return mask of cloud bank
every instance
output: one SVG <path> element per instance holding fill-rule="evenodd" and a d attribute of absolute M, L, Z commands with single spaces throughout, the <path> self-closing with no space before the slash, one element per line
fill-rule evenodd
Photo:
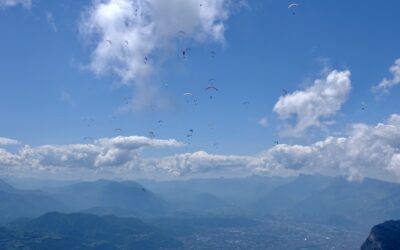
<path fill-rule="evenodd" d="M 310 173 L 317 173 L 331 175 L 344 175 L 351 179 L 359 179 L 366 176 L 378 178 L 390 179 L 394 173 L 399 179 L 400 175 L 400 115 L 394 114 L 384 123 L 380 123 L 374 126 L 363 124 L 353 124 L 345 137 L 330 137 L 307 146 L 301 145 L 278 145 L 259 156 L 255 165 L 261 171 L 272 171 L 276 169 L 290 168 L 292 170 Z"/>
<path fill-rule="evenodd" d="M 314 84 L 303 90 L 299 90 L 281 97 L 275 105 L 273 111 L 283 120 L 295 120 L 294 124 L 290 124 L 283 134 L 292 136 L 301 134 L 311 127 L 320 127 L 322 119 L 331 117 L 339 111 L 347 99 L 351 89 L 350 71 L 340 71 L 334 70 L 327 74 L 326 79 L 318 79 L 314 81 Z"/>
<path fill-rule="evenodd" d="M 24 145 L 17 152 L 13 153 L 0 146 L 0 173 L 16 174 L 25 173 L 30 173 L 72 172 L 76 174 L 83 170 L 91 172 L 90 176 L 104 172 L 111 173 L 120 177 L 137 177 L 144 173 L 159 178 L 183 178 L 201 176 L 242 176 L 254 174 L 283 175 L 293 175 L 301 173 L 347 176 L 351 180 L 358 180 L 364 177 L 370 177 L 395 181 L 400 181 L 400 114 L 393 114 L 384 122 L 374 125 L 362 124 L 353 124 L 347 131 L 345 136 L 339 137 L 330 136 L 324 139 L 308 145 L 297 145 L 279 144 L 258 155 L 226 155 L 210 154 L 204 151 L 199 151 L 160 157 L 144 157 L 140 151 L 145 148 L 175 148 L 185 145 L 173 139 L 167 140 L 152 139 L 145 137 L 135 136 L 107 138 L 100 139 L 88 144 L 54 145 L 44 145 L 36 147 Z"/>

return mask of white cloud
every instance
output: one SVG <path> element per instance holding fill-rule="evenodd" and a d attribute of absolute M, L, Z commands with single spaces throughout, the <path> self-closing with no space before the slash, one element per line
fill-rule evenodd
<path fill-rule="evenodd" d="M 32 1 L 30 0 L 0 0 L 0 8 L 4 7 L 12 7 L 20 4 L 24 7 L 26 8 L 30 8 Z"/>
<path fill-rule="evenodd" d="M 4 149 L 0 148 L 0 168 L 1 170 L 1 166 L 16 166 L 21 165 L 21 159 L 19 155 L 13 154 L 9 152 Z"/>
<path fill-rule="evenodd" d="M 34 147 L 26 145 L 20 149 L 18 153 L 13 154 L 4 150 L 0 151 L 0 165 L 6 166 L 13 165 L 28 166 L 33 169 L 58 168 L 85 168 L 94 169 L 104 167 L 121 167 L 134 164 L 137 160 L 139 149 L 150 148 L 179 147 L 184 144 L 172 139 L 168 140 L 155 139 L 139 136 L 129 136 L 127 137 L 119 136 L 112 138 L 103 138 L 95 141 L 89 144 L 50 145 L 45 145 Z"/>
<path fill-rule="evenodd" d="M 14 139 L 7 138 L 1 137 L 0 138 L 0 146 L 5 145 L 13 145 L 20 144 L 20 142 Z"/>
<path fill-rule="evenodd" d="M 267 117 L 262 117 L 258 122 L 259 125 L 265 128 L 269 126 L 268 119 Z"/>
<path fill-rule="evenodd" d="M 183 146 L 181 142 L 172 139 L 168 140 L 159 140 L 136 136 L 105 138 L 97 140 L 90 144 L 46 145 L 35 147 L 25 145 L 15 154 L 0 148 L 0 170 L 9 174 L 31 173 L 57 171 L 64 174 L 68 172 L 72 175 L 86 171 L 87 175 L 94 176 L 104 174 L 122 177 L 136 177 L 146 173 L 148 177 L 159 178 L 205 176 L 244 176 L 253 174 L 290 175 L 301 173 L 347 176 L 351 180 L 367 177 L 400 181 L 400 115 L 394 113 L 385 122 L 374 125 L 360 124 L 353 124 L 343 136 L 330 136 L 324 139 L 308 145 L 297 145 L 279 144 L 258 155 L 222 155 L 210 154 L 204 151 L 198 151 L 160 157 L 146 157 L 141 154 L 141 149 L 148 148 L 173 148 Z"/>
<path fill-rule="evenodd" d="M 226 176 L 236 174 L 247 175 L 246 167 L 250 161 L 252 157 L 231 155 L 216 155 L 201 151 L 198 152 L 181 154 L 148 161 L 146 164 L 152 166 L 174 176 L 192 176 L 198 174 L 205 174 L 209 173 L 216 174 L 222 174 Z"/>
<path fill-rule="evenodd" d="M 400 167 L 399 163 L 400 145 L 400 115 L 394 114 L 384 123 L 380 123 L 374 126 L 363 124 L 354 124 L 345 137 L 329 137 L 323 140 L 307 146 L 297 145 L 278 145 L 272 148 L 257 158 L 255 164 L 259 171 L 273 171 L 277 169 L 290 169 L 298 171 L 305 171 L 311 173 L 319 173 L 333 175 L 345 175 L 352 179 L 368 176 L 377 178 L 392 179 L 393 174 L 397 174 L 398 179 L 400 179 Z"/>
<path fill-rule="evenodd" d="M 303 90 L 299 90 L 281 97 L 275 105 L 273 110 L 281 119 L 285 120 L 296 119 L 295 124 L 288 127 L 284 134 L 289 135 L 298 135 L 312 127 L 320 127 L 322 119 L 331 117 L 339 111 L 347 99 L 351 89 L 350 71 L 341 71 L 333 70 L 326 77 L 326 79 L 318 79 L 314 81 L 313 85 Z"/>
<path fill-rule="evenodd" d="M 391 72 L 392 76 L 391 78 L 384 78 L 378 85 L 373 88 L 374 91 L 379 91 L 388 92 L 389 89 L 397 85 L 400 85 L 400 57 L 399 59 L 395 60 L 394 64 L 390 67 L 389 71 Z"/>
<path fill-rule="evenodd" d="M 228 18 L 232 8 L 231 0 L 171 0 L 167 1 L 159 0 L 93 0 L 91 6 L 83 12 L 79 27 L 80 32 L 85 39 L 93 48 L 89 68 L 98 75 L 113 73 L 118 76 L 126 83 L 134 80 L 139 81 L 149 75 L 153 70 L 153 66 L 162 56 L 162 52 L 170 49 L 177 40 L 201 42 L 207 42 L 211 41 L 224 43 L 225 22 Z"/>

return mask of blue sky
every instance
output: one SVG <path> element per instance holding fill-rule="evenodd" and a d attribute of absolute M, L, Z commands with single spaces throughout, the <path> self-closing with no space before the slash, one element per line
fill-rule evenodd
<path fill-rule="evenodd" d="M 224 6 L 215 10 L 230 12 L 228 17 L 215 16 L 224 26 L 223 39 L 219 39 L 208 30 L 195 27 L 182 38 L 175 32 L 167 36 L 166 45 L 158 46 L 148 55 L 151 72 L 139 78 L 124 80 L 120 75 L 104 71 L 98 75 L 90 67 L 95 49 L 99 42 L 98 34 L 82 31 L 82 23 L 91 21 L 84 17 L 99 3 L 107 4 L 114 1 L 52 1 L 48 0 L 16 1 L 14 6 L 6 6 L 0 1 L 0 30 L 2 36 L 0 51 L 0 137 L 11 138 L 31 146 L 77 144 L 86 143 L 82 138 L 112 138 L 118 136 L 148 136 L 149 131 L 153 131 L 157 139 L 175 139 L 184 143 L 189 129 L 195 130 L 188 146 L 177 148 L 144 151 L 144 155 L 166 155 L 202 151 L 217 155 L 257 155 L 275 146 L 274 141 L 289 145 L 308 145 L 333 135 L 344 135 L 354 123 L 378 124 L 399 111 L 400 86 L 394 86 L 385 92 L 371 90 L 384 79 L 393 77 L 389 70 L 399 56 L 400 33 L 397 28 L 399 1 L 298 1 L 294 16 L 287 6 L 292 2 L 249 0 L 246 6 Z M 351 89 L 338 109 L 317 120 L 329 121 L 328 125 L 310 126 L 292 136 L 284 132 L 289 127 L 295 127 L 296 118 L 284 119 L 272 110 L 286 88 L 288 96 L 311 87 L 315 79 L 323 79 L 333 70 L 350 72 Z M 211 77 L 216 80 L 211 83 L 220 90 L 211 99 L 205 90 Z M 197 106 L 184 94 L 191 91 L 198 102 Z M 186 58 L 181 57 L 182 48 L 191 47 Z M 260 126 L 259 121 L 265 117 L 269 126 Z M 166 6 L 162 14 L 170 18 Z M 107 63 L 118 67 L 118 63 L 111 60 Z M 210 0 L 210 4 L 228 1 Z M 195 36 L 203 33 L 204 37 L 200 39 Z M 142 73 L 132 66 L 135 73 Z M 215 58 L 209 52 L 215 50 Z M 114 39 L 112 46 L 118 46 Z M 156 43 L 165 42 L 159 39 Z"/>

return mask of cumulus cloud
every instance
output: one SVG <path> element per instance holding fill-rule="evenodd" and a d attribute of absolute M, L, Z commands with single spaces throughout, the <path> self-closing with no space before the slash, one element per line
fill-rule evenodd
<path fill-rule="evenodd" d="M 160 57 L 160 53 L 169 49 L 176 40 L 193 40 L 197 42 L 213 41 L 223 43 L 224 39 L 225 23 L 229 16 L 232 8 L 231 0 L 172 0 L 168 1 L 156 0 L 93 0 L 91 6 L 84 11 L 79 26 L 80 33 L 93 47 L 89 68 L 98 75 L 109 74 L 114 74 L 120 77 L 125 83 L 144 78 L 153 71 L 153 66 Z"/>
<path fill-rule="evenodd" d="M 246 167 L 250 161 L 251 157 L 246 156 L 226 155 L 220 155 L 210 154 L 204 151 L 197 151 L 199 152 L 181 154 L 148 161 L 146 164 L 152 166 L 174 176 L 187 176 L 199 174 L 207 174 L 207 173 L 228 175 L 237 174 L 244 175 L 248 173 L 245 171 Z"/>
<path fill-rule="evenodd" d="M 365 177 L 370 177 L 394 181 L 400 181 L 400 114 L 393 114 L 385 121 L 375 125 L 361 124 L 354 124 L 341 136 L 330 136 L 324 139 L 308 145 L 300 145 L 278 144 L 257 155 L 224 155 L 212 154 L 202 151 L 184 153 L 159 157 L 144 157 L 141 153 L 141 149 L 148 148 L 177 148 L 184 144 L 173 139 L 160 140 L 137 136 L 120 137 L 98 139 L 89 144 L 51 145 L 45 145 L 34 147 L 25 145 L 18 151 L 14 153 L 0 148 L 0 169 L 9 173 L 13 170 L 17 170 L 17 174 L 22 172 L 33 173 L 40 171 L 45 172 L 58 171 L 63 172 L 79 173 L 83 170 L 92 171 L 93 175 L 107 172 L 121 177 L 128 176 L 137 176 L 144 172 L 148 177 L 159 178 L 205 176 L 244 176 L 254 174 L 285 175 L 294 175 L 299 173 L 347 176 L 349 180 L 355 180 Z"/>
<path fill-rule="evenodd" d="M 254 164 L 259 171 L 272 171 L 278 169 L 289 169 L 299 171 L 304 171 L 310 173 L 318 173 L 332 175 L 343 175 L 347 176 L 351 179 L 361 178 L 365 176 L 388 179 L 395 174 L 400 178 L 400 167 L 399 163 L 400 155 L 400 115 L 394 114 L 384 123 L 380 123 L 374 126 L 363 124 L 354 124 L 344 137 L 329 137 L 323 140 L 310 145 L 277 145 L 255 159 Z"/>
<path fill-rule="evenodd" d="M 295 119 L 295 124 L 289 126 L 284 134 L 289 135 L 298 135 L 312 127 L 320 127 L 322 119 L 331 117 L 339 111 L 347 99 L 351 89 L 350 71 L 340 71 L 334 70 L 327 74 L 326 79 L 318 79 L 309 87 L 304 90 L 299 90 L 281 97 L 275 105 L 273 111 L 278 114 L 279 118 L 286 120 Z"/>
<path fill-rule="evenodd" d="M 139 136 L 119 136 L 112 138 L 103 138 L 95 141 L 89 144 L 48 145 L 33 147 L 26 145 L 20 149 L 17 153 L 13 154 L 4 150 L 0 151 L 0 166 L 7 166 L 14 165 L 27 166 L 38 169 L 51 168 L 89 168 L 93 169 L 114 166 L 121 167 L 131 165 L 137 162 L 139 150 L 146 148 L 154 148 L 177 147 L 183 146 L 184 144 L 173 139 L 167 140 L 155 139 Z"/>
<path fill-rule="evenodd" d="M 7 138 L 1 137 L 0 138 L 0 146 L 5 145 L 13 145 L 20 144 L 20 142 L 14 139 Z"/>
<path fill-rule="evenodd" d="M 30 0 L 0 0 L 0 8 L 11 7 L 15 6 L 20 4 L 21 5 L 26 8 L 30 8 L 32 1 Z"/>
<path fill-rule="evenodd" d="M 390 78 L 384 78 L 377 86 L 373 87 L 373 90 L 376 91 L 388 92 L 391 88 L 397 85 L 400 85 L 400 58 L 396 60 L 395 60 L 394 64 L 391 66 L 389 70 L 392 75 L 392 77 Z"/>

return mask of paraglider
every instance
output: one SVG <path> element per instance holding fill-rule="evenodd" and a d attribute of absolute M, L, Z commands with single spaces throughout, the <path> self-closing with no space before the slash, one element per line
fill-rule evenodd
<path fill-rule="evenodd" d="M 106 43 L 109 43 L 110 47 L 112 45 L 112 41 L 108 39 L 104 41 L 108 42 Z"/>
<path fill-rule="evenodd" d="M 154 139 L 155 137 L 155 133 L 152 131 L 151 131 L 148 133 L 149 137 L 149 138 Z"/>
<path fill-rule="evenodd" d="M 87 123 L 87 127 L 91 127 L 93 124 L 95 120 L 93 118 L 89 117 L 86 117 L 82 120 Z"/>
<path fill-rule="evenodd" d="M 127 97 L 124 97 L 124 102 L 125 104 L 129 104 L 129 99 L 131 98 Z"/>
<path fill-rule="evenodd" d="M 177 33 L 181 36 L 185 36 L 186 35 L 185 31 L 181 30 Z"/>
<path fill-rule="evenodd" d="M 285 89 L 282 89 L 282 92 L 283 96 L 286 96 L 288 93 L 289 92 Z"/>
<path fill-rule="evenodd" d="M 144 61 L 146 65 L 148 61 L 148 57 L 146 56 L 145 55 L 144 60 Z"/>
<path fill-rule="evenodd" d="M 194 130 L 192 129 L 190 129 L 187 134 L 187 136 L 186 134 L 187 138 L 189 138 L 193 136 Z"/>
<path fill-rule="evenodd" d="M 164 125 L 163 124 L 163 120 L 158 120 L 159 127 L 160 126 Z"/>
<path fill-rule="evenodd" d="M 361 110 L 365 111 L 364 110 L 366 109 L 366 106 L 365 102 L 361 102 Z"/>
<path fill-rule="evenodd" d="M 216 55 L 216 52 L 214 51 L 210 51 L 211 58 L 213 58 L 214 59 Z"/>
<path fill-rule="evenodd" d="M 189 52 L 190 50 L 191 52 L 191 48 L 187 48 L 182 51 L 182 55 L 185 59 L 186 57 L 186 56 Z"/>
<path fill-rule="evenodd" d="M 298 3 L 292 3 L 288 5 L 288 9 L 291 10 L 292 10 L 292 15 L 295 15 L 296 14 L 295 9 L 300 6 L 299 5 Z"/>
<path fill-rule="evenodd" d="M 219 91 L 218 88 L 217 88 L 214 86 L 209 86 L 205 88 L 205 91 L 211 91 L 209 90 Z"/>
<path fill-rule="evenodd" d="M 192 101 L 196 104 L 197 104 L 195 99 L 192 98 L 194 97 L 192 93 L 188 92 L 187 92 L 183 94 L 186 98 L 186 102 L 189 103 Z"/>
<path fill-rule="evenodd" d="M 217 88 L 214 86 L 211 85 L 207 87 L 206 86 L 205 91 L 208 92 L 215 91 L 219 91 L 218 88 Z M 214 98 L 212 97 L 214 96 L 210 95 L 210 99 Z"/>
<path fill-rule="evenodd" d="M 115 128 L 114 131 L 117 131 L 121 132 L 123 130 L 120 128 Z"/>
<path fill-rule="evenodd" d="M 280 144 L 279 143 L 279 141 L 275 140 L 274 143 L 276 145 Z"/>

